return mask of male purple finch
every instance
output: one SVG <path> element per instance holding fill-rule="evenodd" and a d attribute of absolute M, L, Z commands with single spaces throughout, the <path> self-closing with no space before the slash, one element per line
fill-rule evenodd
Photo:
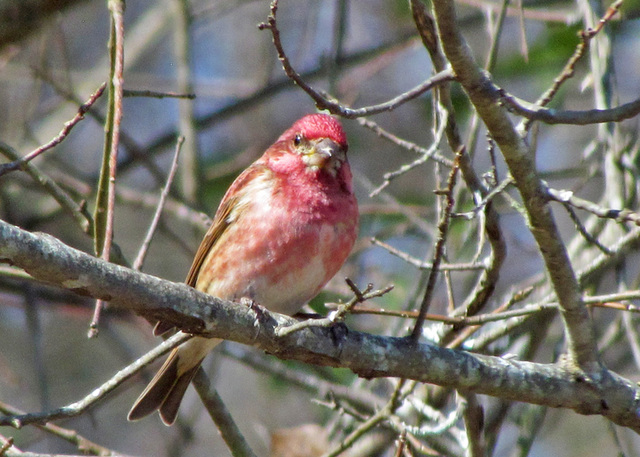
<path fill-rule="evenodd" d="M 339 122 L 329 115 L 311 114 L 301 118 L 282 134 L 274 144 L 233 182 L 221 202 L 213 221 L 198 250 L 186 280 L 187 284 L 199 290 L 223 299 L 236 300 L 247 298 L 272 311 L 290 315 L 295 313 L 323 287 L 338 271 L 351 251 L 357 235 L 358 217 L 357 203 L 352 188 L 352 176 L 346 154 L 348 146 L 345 134 Z M 128 416 L 129 420 L 137 420 L 158 410 L 164 424 L 171 425 L 175 420 L 179 406 L 187 388 L 204 358 L 222 340 L 194 337 L 172 351 L 167 360 L 134 404 Z"/>

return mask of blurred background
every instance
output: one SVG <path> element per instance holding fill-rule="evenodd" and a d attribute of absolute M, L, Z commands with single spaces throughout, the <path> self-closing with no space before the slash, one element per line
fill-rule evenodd
<path fill-rule="evenodd" d="M 118 172 L 114 241 L 128 262 L 135 258 L 168 173 L 178 134 L 186 137 L 180 169 L 142 271 L 175 281 L 183 281 L 208 222 L 229 183 L 297 118 L 316 109 L 311 99 L 284 75 L 269 33 L 256 27 L 268 18 L 268 0 L 128 0 L 125 13 L 125 90 L 196 94 L 195 98 L 151 97 L 132 92 L 125 98 Z M 38 411 L 75 402 L 157 343 L 147 322 L 129 314 L 105 311 L 97 338 L 86 339 L 94 302 L 33 282 L 7 268 L 0 271 L 0 401 L 26 411 Z M 54 137 L 94 91 L 109 78 L 109 12 L 106 2 L 79 0 L 0 0 L 0 140 L 24 155 Z M 295 68 L 307 81 L 352 108 L 383 103 L 423 82 L 433 74 L 430 58 L 419 37 L 406 0 L 282 0 L 278 14 L 278 25 L 285 50 Z M 422 153 L 381 137 L 358 121 L 344 119 L 362 218 L 360 239 L 348 263 L 311 306 L 324 313 L 323 303 L 349 299 L 350 292 L 343 279 L 347 275 L 363 288 L 369 282 L 379 289 L 393 283 L 394 290 L 369 305 L 392 309 L 415 309 L 421 296 L 425 271 L 371 243 L 372 236 L 422 261 L 431 259 L 439 215 L 433 190 L 441 186 L 449 170 L 428 160 L 393 180 L 378 195 L 369 195 L 385 181 L 384 175 L 420 158 Z M 270 455 L 273 442 L 299 432 L 294 441 L 324 445 L 354 427 L 353 420 L 337 414 L 323 392 L 304 384 L 308 377 L 385 397 L 393 387 L 393 380 L 358 381 L 351 373 L 278 361 L 230 342 L 206 363 L 220 393 L 257 455 Z M 497 54 L 491 72 L 497 85 L 532 103 L 553 83 L 575 50 L 589 13 L 599 16 L 608 5 L 585 1 L 534 1 L 510 5 L 500 31 L 495 33 L 502 2 L 459 0 L 459 22 L 477 60 L 482 66 L 495 41 Z M 539 171 L 553 187 L 577 190 L 581 196 L 615 206 L 604 167 L 612 153 L 627 186 L 618 204 L 637 211 L 638 118 L 608 126 L 535 126 L 532 135 Z M 230 455 L 193 391 L 188 392 L 177 426 L 165 428 L 156 416 L 128 424 L 125 415 L 153 370 L 127 383 L 86 415 L 59 423 L 110 449 L 129 455 L 177 456 Z M 493 440 L 494 455 L 572 456 L 639 455 L 640 441 L 628 431 L 616 429 L 603 418 L 579 416 L 570 411 L 537 408 L 520 405 L 500 410 L 498 400 L 481 398 L 487 410 L 500 415 Z M 640 10 L 637 0 L 623 3 L 622 16 L 610 23 L 551 103 L 553 108 L 583 110 L 599 107 L 598 96 L 611 106 L 636 99 L 640 93 Z M 41 172 L 57 183 L 73 200 L 93 211 L 104 142 L 105 93 L 63 142 L 33 162 Z M 25 229 L 49 233 L 80 249 L 93 253 L 93 241 L 48 192 L 25 173 L 15 172 L 0 178 L 0 218 Z M 539 280 L 543 264 L 521 214 L 505 198 L 496 202 L 508 253 L 488 309 L 501 305 L 511 293 Z M 437 139 L 432 92 L 370 119 L 393 136 L 426 149 Z M 619 312 L 597 311 L 598 335 L 607 365 L 634 380 L 640 379 L 629 341 L 614 331 L 625 326 Z M 470 142 L 478 177 L 491 172 L 491 145 L 460 88 L 451 86 L 457 122 L 465 140 L 475 131 L 475 142 Z M 488 251 L 478 220 L 455 219 L 449 232 L 447 262 L 482 260 Z M 474 288 L 478 271 L 452 272 L 439 282 L 430 312 L 446 314 L 452 300 L 459 305 Z M 76 447 L 29 426 L 22 430 L 0 429 L 23 450 L 45 453 L 79 453 Z M 379 334 L 406 334 L 412 322 L 389 317 L 358 315 L 349 318 L 350 327 Z M 552 363 L 562 349 L 562 330 L 556 319 L 531 359 Z M 349 455 L 393 455 L 393 434 L 383 431 Z M 560 209 L 556 212 L 567 244 L 580 238 L 568 214 Z M 522 340 L 504 336 L 501 343 L 484 349 L 489 353 L 515 352 Z M 461 187 L 455 212 L 474 209 L 469 191 Z M 599 292 L 616 286 L 609 270 L 592 287 Z M 602 243 L 614 242 L 621 232 L 602 228 Z M 434 143 L 439 155 L 453 158 L 445 140 Z M 274 374 L 277 369 L 304 380 L 296 384 Z M 604 70 L 595 73 L 593 52 L 600 52 Z M 500 158 L 496 162 L 498 180 L 507 176 Z M 535 435 L 529 446 L 518 446 L 519 437 Z M 638 279 L 629 272 L 630 288 Z M 626 325 L 638 328 L 635 316 Z M 443 415 L 452 406 L 444 400 Z"/>

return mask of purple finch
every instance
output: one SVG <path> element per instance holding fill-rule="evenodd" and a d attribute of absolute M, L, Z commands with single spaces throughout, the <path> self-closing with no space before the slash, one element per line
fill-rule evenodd
<path fill-rule="evenodd" d="M 234 181 L 223 198 L 213 221 L 198 250 L 186 280 L 187 284 L 203 292 L 228 300 L 247 298 L 272 311 L 290 315 L 295 313 L 323 287 L 338 271 L 351 251 L 357 235 L 358 215 L 357 203 L 352 188 L 352 176 L 346 155 L 348 142 L 339 121 L 328 115 L 312 114 L 303 117 L 286 130 L 266 152 Z M 194 337 L 174 350 L 134 404 L 128 416 L 129 420 L 137 420 L 157 410 L 165 424 L 171 425 L 175 420 L 180 403 L 188 386 L 204 358 L 222 340 Z"/>

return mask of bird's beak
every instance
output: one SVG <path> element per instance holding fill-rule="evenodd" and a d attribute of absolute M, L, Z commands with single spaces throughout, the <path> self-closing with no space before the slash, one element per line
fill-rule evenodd
<path fill-rule="evenodd" d="M 325 168 L 330 163 L 334 164 L 334 166 L 344 161 L 346 157 L 346 154 L 343 148 L 336 142 L 328 138 L 324 138 L 314 143 L 305 156 L 305 163 L 310 167 Z"/>

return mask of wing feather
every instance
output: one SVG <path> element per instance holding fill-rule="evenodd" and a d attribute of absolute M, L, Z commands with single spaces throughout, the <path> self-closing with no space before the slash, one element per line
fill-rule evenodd
<path fill-rule="evenodd" d="M 248 185 L 252 182 L 256 174 L 268 172 L 267 166 L 259 162 L 256 162 L 244 171 L 234 182 L 230 187 L 223 198 L 215 215 L 212 223 L 204 237 L 197 251 L 185 282 L 192 287 L 196 287 L 199 274 L 205 260 L 216 244 L 228 227 L 236 221 L 239 214 L 241 214 L 241 208 Z"/>

